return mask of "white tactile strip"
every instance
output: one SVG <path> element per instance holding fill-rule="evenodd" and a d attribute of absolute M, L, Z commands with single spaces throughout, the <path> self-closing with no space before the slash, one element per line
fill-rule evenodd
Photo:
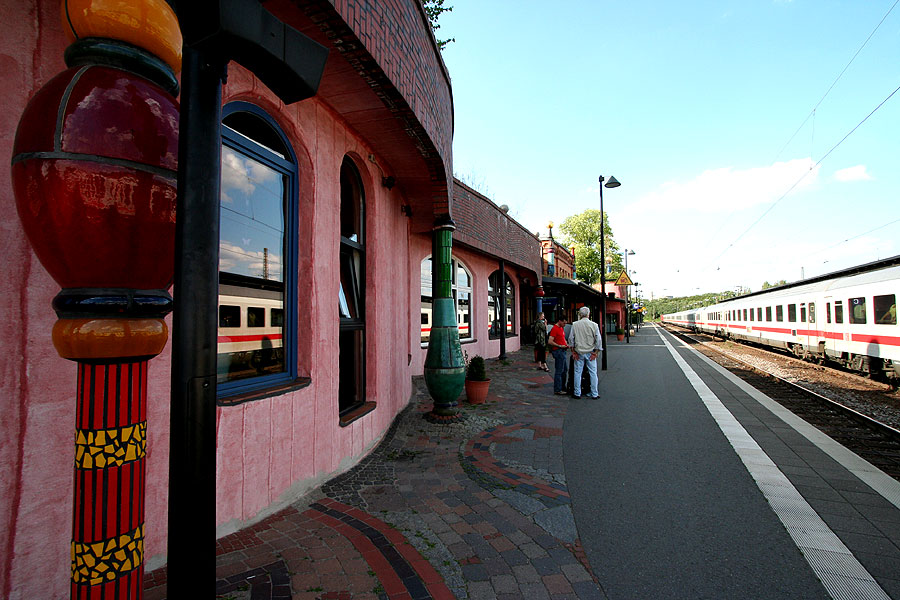
<path fill-rule="evenodd" d="M 666 338 L 660 333 L 661 339 L 729 441 L 792 538 L 832 598 L 842 600 L 889 600 L 890 598 L 802 496 L 710 389 L 680 355 Z"/>

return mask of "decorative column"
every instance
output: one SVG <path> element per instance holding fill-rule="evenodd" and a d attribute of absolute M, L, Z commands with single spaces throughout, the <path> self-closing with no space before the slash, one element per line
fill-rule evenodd
<path fill-rule="evenodd" d="M 165 347 L 169 331 L 163 319 L 173 306 L 167 289 L 172 283 L 178 140 L 177 72 L 180 68 L 182 40 L 177 20 L 165 0 L 139 0 L 113 3 L 100 0 L 70 0 L 62 2 L 62 25 L 71 42 L 64 55 L 68 69 L 50 80 L 30 101 L 21 118 L 13 149 L 12 180 L 20 221 L 37 257 L 62 289 L 52 303 L 58 317 L 51 336 L 59 356 L 77 362 L 73 527 L 71 547 L 71 599 L 140 599 L 143 586 L 144 495 L 146 478 L 148 361 Z"/>
<path fill-rule="evenodd" d="M 455 229 L 454 221 L 449 216 L 437 220 L 434 227 L 432 261 L 433 274 L 432 281 L 432 327 L 424 367 L 424 376 L 427 387 L 434 401 L 433 408 L 425 417 L 434 422 L 455 422 L 463 419 L 457 400 L 463 389 L 465 377 L 465 365 L 460 344 L 455 304 L 452 295 L 452 233 Z"/>

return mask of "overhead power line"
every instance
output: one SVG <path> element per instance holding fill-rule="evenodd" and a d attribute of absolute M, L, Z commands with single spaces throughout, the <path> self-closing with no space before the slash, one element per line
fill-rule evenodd
<path fill-rule="evenodd" d="M 814 118 L 816 111 L 857 57 L 900 1 L 896 0 L 853 56 L 832 83 L 822 97 L 813 108 L 805 119 L 790 138 L 779 151 L 775 158 L 772 162 L 776 162 L 782 153 L 806 124 L 810 118 Z"/>
<path fill-rule="evenodd" d="M 750 231 L 787 196 L 817 167 L 836 149 L 845 141 L 864 123 L 889 100 L 900 90 L 900 86 L 898 86 L 838 142 L 833 146 L 807 171 L 786 191 L 777 199 L 748 227 L 718 255 L 713 259 L 707 267 L 708 268 L 714 264 L 732 247 Z"/>

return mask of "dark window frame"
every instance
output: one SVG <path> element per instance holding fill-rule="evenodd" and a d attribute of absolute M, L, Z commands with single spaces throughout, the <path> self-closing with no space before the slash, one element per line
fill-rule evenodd
<path fill-rule="evenodd" d="M 259 106 L 245 101 L 232 101 L 223 107 L 220 128 L 222 145 L 272 168 L 282 175 L 284 186 L 284 225 L 283 282 L 282 304 L 285 316 L 282 328 L 283 372 L 217 383 L 217 401 L 227 405 L 232 397 L 240 403 L 239 395 L 253 399 L 267 397 L 262 392 L 268 389 L 282 388 L 298 382 L 298 337 L 299 327 L 297 311 L 289 308 L 297 306 L 297 285 L 299 202 L 299 164 L 291 142 L 275 119 Z M 263 144 L 225 125 L 223 121 L 237 113 L 246 113 L 255 117 L 268 126 L 286 151 L 286 155 L 282 155 Z"/>
<path fill-rule="evenodd" d="M 341 418 L 365 406 L 368 391 L 367 380 L 366 325 L 366 197 L 362 175 L 359 168 L 349 155 L 345 155 L 340 168 L 340 197 L 339 268 L 338 273 L 340 289 L 344 294 L 348 304 L 352 301 L 352 315 L 343 315 L 338 301 L 339 335 L 339 381 L 338 416 Z M 354 202 L 358 204 L 355 212 L 348 212 L 344 204 L 345 194 L 358 194 Z M 345 235 L 345 218 L 355 219 L 355 239 Z M 349 179 L 350 189 L 345 189 L 345 176 Z M 352 379 L 344 372 L 348 369 L 353 369 Z M 346 386 L 355 381 L 353 389 Z M 344 290 L 345 283 L 349 289 Z"/>
<path fill-rule="evenodd" d="M 500 334 L 499 330 L 495 333 L 490 319 L 492 304 L 492 299 L 496 297 L 497 309 L 499 313 L 500 295 L 500 288 L 491 281 L 499 277 L 501 271 L 498 269 L 491 273 L 487 279 L 488 295 L 487 313 L 488 319 L 488 339 L 500 339 Z M 515 313 L 516 303 L 516 289 L 511 276 L 507 272 L 502 272 L 501 284 L 504 282 L 508 283 L 508 287 L 506 297 L 506 308 L 511 313 L 510 326 L 506 333 L 505 338 L 516 337 L 516 325 Z M 492 291 L 492 287 L 496 288 Z"/>

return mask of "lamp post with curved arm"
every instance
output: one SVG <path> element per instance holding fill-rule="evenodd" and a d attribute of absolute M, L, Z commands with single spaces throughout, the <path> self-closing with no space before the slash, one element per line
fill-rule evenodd
<path fill-rule="evenodd" d="M 625 285 L 626 291 L 625 293 L 626 297 L 626 304 L 625 308 L 626 312 L 626 324 L 625 333 L 626 343 L 630 343 L 630 314 L 631 310 L 629 294 L 629 286 Z M 623 254 L 625 261 L 625 271 L 630 280 L 630 275 L 628 275 L 628 256 L 636 254 L 633 250 L 625 249 Z"/>
<path fill-rule="evenodd" d="M 601 296 L 601 328 L 602 336 L 601 369 L 607 370 L 606 320 L 605 263 L 605 216 L 603 208 L 603 187 L 612 188 L 619 187 L 621 184 L 611 175 L 604 185 L 605 179 L 603 175 L 599 176 L 601 223 Z"/>

